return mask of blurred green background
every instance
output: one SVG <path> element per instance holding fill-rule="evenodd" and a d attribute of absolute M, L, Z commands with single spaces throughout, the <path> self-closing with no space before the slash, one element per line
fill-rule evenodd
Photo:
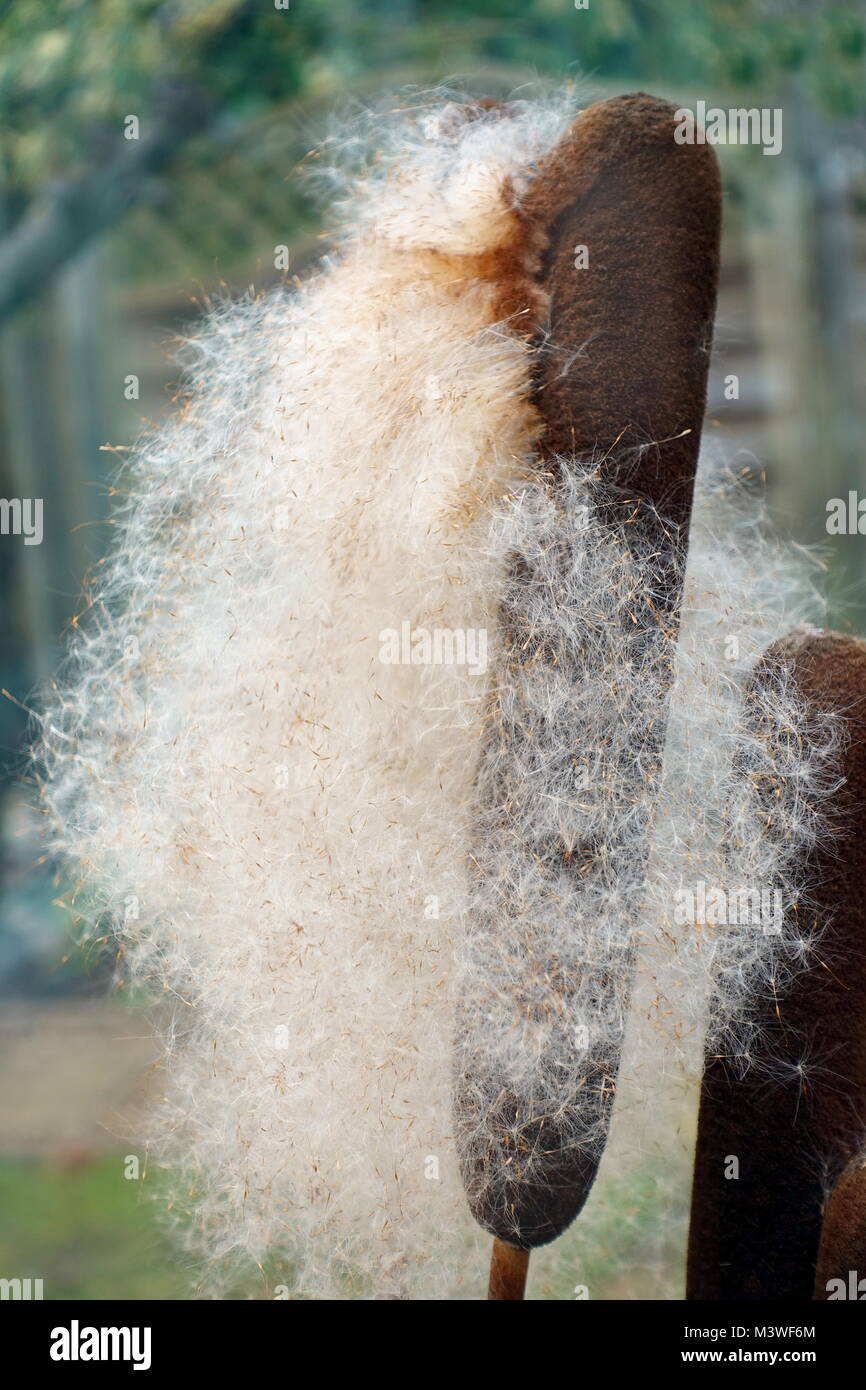
<path fill-rule="evenodd" d="M 782 107 L 783 153 L 771 158 L 752 147 L 719 147 L 727 195 L 722 281 L 706 434 L 710 451 L 764 472 L 777 523 L 798 541 L 823 544 L 834 626 L 866 632 L 866 539 L 825 534 L 826 501 L 866 487 L 863 452 L 866 345 L 866 11 L 862 5 L 780 0 L 567 0 L 180 0 L 0 0 L 0 496 L 44 498 L 44 541 L 38 546 L 0 535 L 0 740 L 2 763 L 0 866 L 0 1277 L 42 1277 L 47 1298 L 188 1298 L 191 1281 L 160 1232 L 146 1177 L 124 1177 L 126 1156 L 135 1155 L 136 1115 L 159 1095 L 158 1050 L 141 1009 L 110 989 L 110 960 L 71 945 L 58 885 L 42 860 L 35 809 L 22 771 L 30 693 L 53 672 L 86 570 L 109 545 L 113 449 L 125 450 L 143 426 L 169 412 L 176 381 L 171 342 L 212 294 L 273 283 L 278 247 L 289 248 L 289 276 L 303 273 L 319 255 L 324 225 L 297 170 L 337 112 L 346 114 L 407 85 L 449 84 L 491 96 L 571 79 L 586 101 L 641 87 L 686 105 Z M 651 1165 L 614 1180 L 612 1200 L 593 1209 L 575 1248 L 574 1282 L 590 1282 L 592 1298 L 677 1297 L 682 1290 L 677 1250 L 655 1220 L 662 1207 L 681 1226 L 687 1199 L 687 1169 L 661 1179 Z M 542 1280 L 535 1296 L 572 1296 Z M 724 379 L 739 379 L 739 399 L 725 399 Z M 252 1284 L 238 1296 L 266 1296 Z"/>

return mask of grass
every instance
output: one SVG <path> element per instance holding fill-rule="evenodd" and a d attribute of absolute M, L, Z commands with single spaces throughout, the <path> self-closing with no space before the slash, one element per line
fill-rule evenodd
<path fill-rule="evenodd" d="M 186 1300 L 194 1297 L 195 1276 L 161 1226 L 159 1202 L 151 1201 L 140 1181 L 124 1179 L 122 1156 L 113 1154 L 72 1168 L 39 1161 L 0 1160 L 0 1278 L 42 1278 L 45 1300 L 127 1301 Z M 569 1232 L 554 1245 L 534 1254 L 529 1298 L 556 1301 L 574 1299 L 577 1285 L 587 1287 L 591 1300 L 683 1297 L 676 1280 L 678 1220 L 671 1224 L 660 1182 L 644 1172 L 609 1180 Z M 284 1269 L 250 1269 L 222 1295 L 227 1298 L 273 1299 L 275 1287 L 288 1277 Z M 486 1269 L 478 1269 L 478 1288 L 484 1288 Z"/>
<path fill-rule="evenodd" d="M 45 1300 L 168 1300 L 189 1298 L 191 1282 L 176 1250 L 161 1231 L 154 1206 L 145 1196 L 141 1182 L 124 1178 L 122 1158 L 115 1154 L 72 1169 L 54 1164 L 5 1160 L 0 1163 L 0 1277 L 42 1278 Z"/>

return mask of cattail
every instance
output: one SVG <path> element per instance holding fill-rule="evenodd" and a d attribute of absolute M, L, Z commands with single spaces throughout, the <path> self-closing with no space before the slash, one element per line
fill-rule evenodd
<path fill-rule="evenodd" d="M 831 1301 L 850 1300 L 862 1301 L 866 1296 L 866 1161 L 860 1152 L 846 1167 L 827 1200 L 822 1222 L 814 1294 L 814 1299 Z"/>
<path fill-rule="evenodd" d="M 766 950 L 763 987 L 750 989 L 751 1007 L 731 1011 L 726 993 L 730 977 L 719 980 L 726 1027 L 716 1033 L 706 1059 L 699 1118 L 688 1264 L 689 1299 L 809 1299 L 813 1294 L 824 1200 L 850 1159 L 862 1149 L 866 1108 L 866 1049 L 862 1014 L 866 975 L 862 945 L 866 926 L 861 889 L 862 817 L 866 794 L 866 642 L 831 632 L 803 629 L 772 647 L 758 666 L 747 693 L 740 767 L 756 807 L 763 812 L 765 843 L 783 853 L 782 871 L 789 887 L 784 918 Z M 774 717 L 782 694 L 792 711 L 784 722 Z M 845 1208 L 847 1186 L 843 1183 L 835 1209 Z M 777 750 L 768 765 L 764 752 L 768 743 Z M 826 1244 L 832 1248 L 831 1221 Z"/>
<path fill-rule="evenodd" d="M 716 294 L 720 208 L 719 170 L 708 146 L 675 144 L 673 106 L 638 94 L 598 103 L 581 115 L 541 166 L 524 208 L 544 235 L 541 283 L 550 305 L 533 394 L 543 421 L 537 478 L 519 498 L 507 536 L 511 562 L 502 597 L 503 648 L 492 681 L 471 832 L 474 869 L 458 1013 L 455 1112 L 464 1183 L 474 1217 L 507 1246 L 526 1251 L 558 1236 L 582 1207 L 593 1181 L 609 1122 L 628 1000 L 645 853 L 665 734 Z M 490 1281 L 502 1297 L 519 1297 L 525 1266 L 497 1247 Z"/>
<path fill-rule="evenodd" d="M 468 1208 L 495 1237 L 492 1295 L 519 1297 L 529 1247 L 553 1238 L 582 1206 L 604 1145 L 638 949 L 649 938 L 670 942 L 678 1005 L 692 1032 L 702 1024 L 709 978 L 719 980 L 709 1037 L 738 1021 L 766 978 L 767 952 L 750 938 L 669 932 L 671 893 L 696 864 L 717 867 L 721 801 L 742 873 L 781 876 L 809 836 L 802 795 L 775 841 L 765 834 L 766 812 L 728 769 L 744 738 L 741 692 L 749 654 L 788 628 L 789 569 L 758 533 L 745 500 L 705 475 L 689 522 L 715 291 L 719 186 L 710 149 L 675 144 L 672 107 L 642 95 L 597 104 L 578 119 L 568 93 L 495 106 L 433 94 L 326 141 L 317 168 L 333 192 L 340 241 L 305 284 L 215 309 L 186 350 L 189 394 L 172 422 L 140 440 L 119 482 L 114 549 L 92 576 L 64 668 L 42 704 L 39 767 L 52 846 L 74 869 L 69 902 L 85 931 L 115 931 L 130 980 L 156 989 L 166 1043 L 166 1096 L 141 1140 L 171 1174 L 170 1208 L 209 1292 L 253 1267 L 305 1298 L 458 1298 L 477 1295 L 482 1239 Z M 763 702 L 776 730 L 800 724 L 800 705 L 774 686 Z M 717 640 L 736 615 L 742 656 L 729 668 Z M 755 769 L 767 741 L 744 739 Z M 762 771 L 779 768 L 773 740 Z"/>

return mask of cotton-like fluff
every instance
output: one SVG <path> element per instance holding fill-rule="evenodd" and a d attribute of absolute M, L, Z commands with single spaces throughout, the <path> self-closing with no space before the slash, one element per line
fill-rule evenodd
<path fill-rule="evenodd" d="M 644 987 L 652 1001 L 648 1017 L 662 1033 L 669 1058 L 701 1046 L 739 1056 L 748 1067 L 755 1030 L 750 1007 L 756 996 L 783 995 L 788 979 L 808 962 L 819 940 L 806 892 L 809 856 L 816 845 L 833 834 L 831 799 L 839 780 L 839 755 L 845 735 L 844 710 L 808 711 L 787 664 L 773 654 L 773 644 L 802 622 L 821 622 L 825 605 L 814 579 L 821 561 L 773 535 L 760 493 L 729 472 L 705 467 L 700 473 L 659 801 L 653 823 L 649 868 L 643 899 Z"/>
<path fill-rule="evenodd" d="M 458 1144 L 470 1201 L 502 1237 L 541 1243 L 562 1228 L 559 1194 L 590 1174 L 605 1141 L 629 1002 L 646 859 L 645 839 L 655 798 L 676 637 L 675 623 L 659 619 L 684 567 L 683 541 L 651 508 L 604 481 L 604 465 L 557 459 L 546 475 L 531 482 L 505 513 L 499 546 L 509 560 L 501 592 L 502 663 L 494 673 L 472 823 L 472 886 L 461 958 L 456 1069 Z"/>
<path fill-rule="evenodd" d="M 700 779 L 685 779 L 692 805 L 665 794 L 653 821 L 647 792 L 659 755 L 646 731 L 658 716 L 673 640 L 653 641 L 651 602 L 662 562 L 611 525 L 591 462 L 563 460 L 555 489 L 533 455 L 540 423 L 530 398 L 535 331 L 543 341 L 544 305 L 533 281 L 540 249 L 520 214 L 521 191 L 572 115 L 567 99 L 494 111 L 440 101 L 379 127 L 341 204 L 343 250 L 304 286 L 215 311 L 188 350 L 189 399 L 165 430 L 141 441 L 120 482 L 115 548 L 94 575 L 63 671 L 43 708 L 40 759 L 53 846 L 78 866 L 73 907 L 86 922 L 113 918 L 132 979 L 152 981 L 170 1003 L 167 1093 L 151 1143 L 177 1175 L 173 1210 L 190 1213 L 185 1236 L 211 1272 L 276 1253 L 288 1287 L 304 1297 L 475 1297 L 479 1277 L 451 1127 L 455 977 L 473 1048 L 457 1047 L 457 1074 L 479 1097 L 468 1144 L 494 1141 L 496 1082 L 532 1085 L 569 1145 L 597 1146 L 612 1087 L 566 1088 L 588 1057 L 612 1076 L 626 1012 L 638 931 L 652 934 L 678 880 L 663 825 L 716 826 Z M 712 696 L 728 667 L 704 681 L 699 641 L 681 719 L 703 728 L 704 767 L 727 766 L 743 735 L 732 699 L 715 721 Z M 745 611 L 737 565 L 712 570 L 710 625 Z M 687 1013 L 705 1008 L 708 954 L 686 955 Z M 509 768 L 507 745 L 491 755 L 491 722 L 540 735 Z M 733 1014 L 761 972 L 729 955 Z M 622 847 L 652 825 L 650 886 Z M 803 826 L 796 815 L 782 830 L 780 866 Z M 526 782 L 519 810 L 496 788 Z M 514 565 L 531 564 L 537 581 L 517 585 Z"/>
<path fill-rule="evenodd" d="M 544 1233 L 546 1216 L 559 1210 L 562 1189 L 593 1169 L 606 1140 L 630 1008 L 646 1010 L 650 1028 L 636 1030 L 625 1073 L 650 1095 L 655 1073 L 684 1071 L 702 1046 L 743 1046 L 755 992 L 780 989 L 816 944 L 801 898 L 806 855 L 827 828 L 821 811 L 837 777 L 839 718 L 809 719 L 783 668 L 756 690 L 750 677 L 765 648 L 799 617 L 821 609 L 801 554 L 773 539 L 758 496 L 732 477 L 706 470 L 696 497 L 679 641 L 671 623 L 658 620 L 673 572 L 685 569 L 682 539 L 658 517 L 637 523 L 640 504 L 603 483 L 600 467 L 562 460 L 513 499 L 503 518 L 502 549 L 511 559 L 502 590 L 503 660 L 494 676 L 472 821 L 472 877 L 461 961 L 457 1059 L 458 1141 L 470 1196 L 502 1228 L 522 1188 L 538 1187 L 521 1214 L 522 1229 Z M 714 892 L 732 905 L 721 922 L 706 922 L 702 904 Z M 741 922 L 744 889 L 750 916 Z"/>
<path fill-rule="evenodd" d="M 141 441 L 122 477 L 115 549 L 95 573 L 65 666 L 41 718 L 44 792 L 55 845 L 79 866 L 73 907 L 87 921 L 113 916 L 132 978 L 152 981 L 177 1003 L 167 1027 L 170 1081 L 153 1149 L 181 1174 L 174 1205 L 193 1214 L 186 1235 L 215 1271 L 238 1256 L 284 1255 L 292 1289 L 305 1296 L 434 1297 L 459 1291 L 469 1226 L 450 1139 L 451 943 L 462 906 L 466 827 L 485 694 L 485 637 L 495 646 L 495 599 L 489 531 L 493 504 L 526 474 L 539 424 L 528 398 L 533 320 L 509 321 L 512 302 L 535 303 L 516 185 L 570 117 L 568 101 L 514 106 L 507 117 L 438 103 L 378 130 L 382 154 L 353 186 L 357 219 L 345 208 L 342 253 L 303 287 L 216 310 L 187 350 L 189 398 L 166 429 Z M 450 647 L 451 633 L 468 634 L 470 663 Z"/>

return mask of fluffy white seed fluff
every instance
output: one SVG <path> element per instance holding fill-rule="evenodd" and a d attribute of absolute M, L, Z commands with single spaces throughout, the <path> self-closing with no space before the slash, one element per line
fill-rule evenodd
<path fill-rule="evenodd" d="M 821 809 L 836 780 L 839 718 L 808 714 L 785 666 L 777 662 L 754 690 L 749 679 L 761 654 L 803 614 L 821 611 L 797 552 L 772 540 L 758 498 L 732 477 L 708 469 L 698 488 L 680 635 L 670 617 L 658 623 L 673 576 L 687 571 L 682 541 L 663 521 L 601 482 L 593 465 L 561 461 L 554 476 L 541 477 L 511 500 L 499 535 L 500 621 L 513 640 L 492 685 L 487 734 L 476 777 L 470 888 L 460 976 L 458 1065 L 461 1145 L 475 1158 L 469 1180 L 475 1199 L 501 1210 L 515 1181 L 546 1182 L 552 1145 L 571 1156 L 573 1170 L 599 1157 L 607 1132 L 628 1013 L 637 992 L 659 1037 L 645 1037 L 630 1064 L 640 1069 L 650 1048 L 654 1065 L 682 1069 L 701 1043 L 747 1053 L 750 1002 L 756 990 L 780 989 L 818 943 L 802 903 L 804 856 L 824 829 Z M 681 914 L 698 889 L 731 911 Z"/>
<path fill-rule="evenodd" d="M 482 255 L 514 241 L 513 209 L 536 164 L 572 116 L 560 99 L 466 122 L 443 100 L 381 126 L 343 205 L 344 250 L 305 286 L 218 310 L 188 348 L 189 400 L 165 430 L 142 440 L 124 474 L 115 548 L 94 577 L 65 668 L 45 703 L 40 751 L 54 846 L 78 866 L 75 911 L 95 924 L 112 915 L 132 978 L 153 981 L 174 1002 L 167 1028 L 169 1090 L 152 1143 L 178 1174 L 176 1207 L 193 1213 L 187 1236 L 214 1269 L 242 1257 L 283 1256 L 293 1291 L 309 1297 L 477 1297 L 480 1265 L 458 1175 L 451 1107 L 455 997 L 466 1025 L 458 1063 L 479 1078 L 478 1125 L 490 1111 L 490 1077 L 533 1089 L 544 1107 L 567 1111 L 569 1144 L 599 1143 L 598 1102 L 573 1088 L 574 1071 L 593 1055 L 612 1065 L 623 1031 L 636 948 L 670 918 L 673 891 L 686 876 L 783 883 L 817 823 L 807 808 L 821 757 L 786 733 L 803 719 L 785 685 L 765 696 L 768 736 L 749 733 L 739 712 L 750 663 L 787 617 L 788 577 L 744 513 L 709 488 L 700 506 L 661 799 L 653 820 L 654 771 L 637 756 L 646 722 L 662 720 L 674 642 L 632 632 L 620 619 L 636 593 L 658 586 L 660 561 L 601 524 L 591 464 L 563 460 L 558 486 L 532 468 L 538 422 L 529 401 L 532 356 L 524 324 L 496 322 L 500 287 L 484 268 Z M 724 983 L 719 1020 L 740 1018 L 750 989 L 773 967 L 773 937 L 696 931 L 675 938 L 678 998 L 696 1027 L 720 962 Z M 382 661 L 383 632 L 486 633 L 488 674 L 456 663 L 396 664 Z M 736 761 L 744 748 L 804 794 L 768 835 Z M 491 721 L 540 736 L 500 741 L 491 756 Z M 508 655 L 517 629 L 532 648 L 523 665 Z M 514 582 L 515 555 L 532 564 L 534 583 Z M 740 634 L 738 661 L 724 659 L 723 636 Z M 650 858 L 625 852 L 645 834 Z M 722 821 L 733 858 L 718 859 Z"/>
<path fill-rule="evenodd" d="M 700 474 L 661 784 L 650 840 L 649 870 L 642 896 L 644 905 L 643 956 L 654 994 L 652 1021 L 662 1028 L 669 1045 L 686 1055 L 703 1033 L 706 1047 L 738 1056 L 748 1066 L 753 1030 L 749 1004 L 757 995 L 782 994 L 790 977 L 808 964 L 821 936 L 809 911 L 808 858 L 817 841 L 832 834 L 832 794 L 839 782 L 839 754 L 845 734 L 844 711 L 807 709 L 785 659 L 767 657 L 768 649 L 805 621 L 820 622 L 825 606 L 813 580 L 820 562 L 773 537 L 761 498 L 737 476 L 707 468 Z"/>
<path fill-rule="evenodd" d="M 45 723 L 46 795 L 58 840 L 82 868 L 77 910 L 115 914 L 133 973 L 163 983 L 180 1002 L 172 1021 L 172 1088 L 164 1111 L 208 1256 L 286 1249 L 304 1294 L 434 1295 L 458 1276 L 454 1230 L 469 1228 L 450 1143 L 451 953 L 461 902 L 462 861 L 485 680 L 462 665 L 383 665 L 380 634 L 408 622 L 413 629 L 495 631 L 488 525 L 491 506 L 526 471 L 538 425 L 528 402 L 529 347 L 495 317 L 500 286 L 463 264 L 462 248 L 493 250 L 514 227 L 502 216 L 504 180 L 549 146 L 568 115 L 562 103 L 458 127 L 448 105 L 426 114 L 448 118 L 455 133 L 437 141 L 421 121 L 400 122 L 407 157 L 398 177 L 362 179 L 357 196 L 366 210 L 340 259 L 295 294 L 283 292 L 217 312 L 189 349 L 190 401 L 163 433 L 142 441 L 125 475 L 117 546 L 99 573 Z"/>

